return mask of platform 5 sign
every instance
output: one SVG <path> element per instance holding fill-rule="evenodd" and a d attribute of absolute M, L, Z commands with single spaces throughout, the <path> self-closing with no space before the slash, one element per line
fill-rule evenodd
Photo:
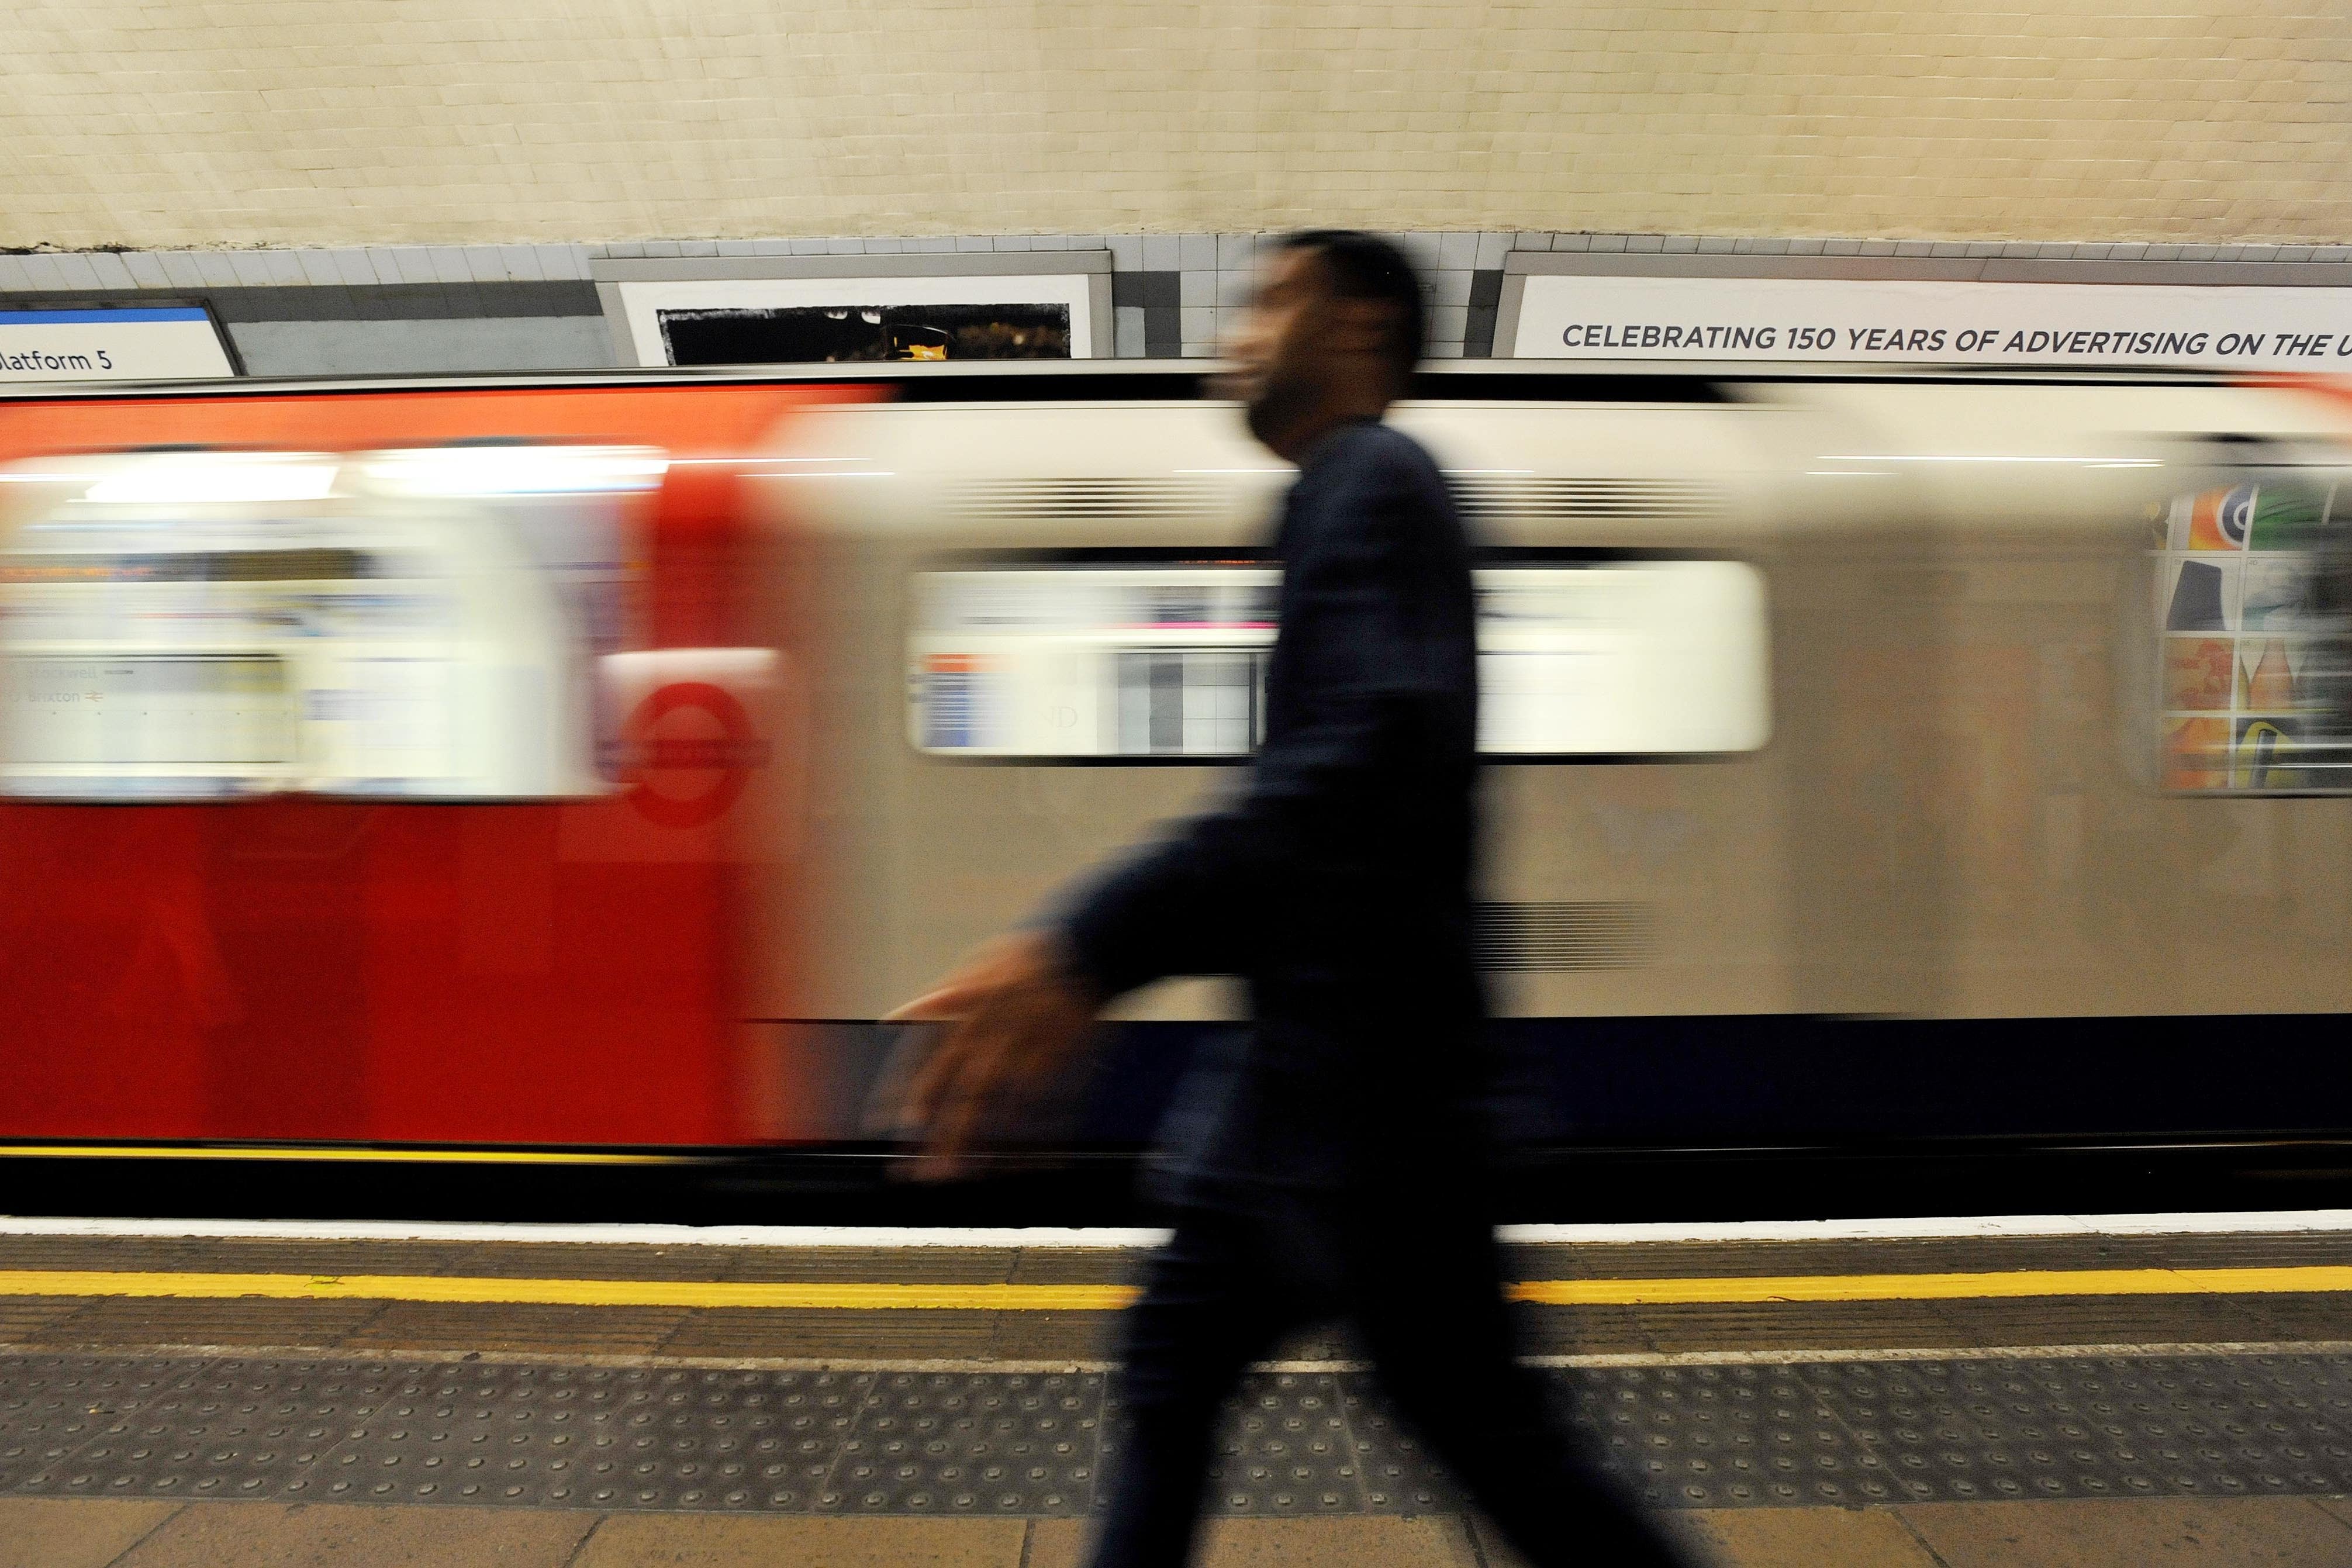
<path fill-rule="evenodd" d="M 235 374 L 216 327 L 205 308 L 174 307 L 110 309 L 0 310 L 0 382 L 116 380 L 166 380 L 228 377 Z"/>
<path fill-rule="evenodd" d="M 1510 352 L 1525 358 L 2199 368 L 2222 370 L 2352 370 L 2352 288 L 1528 275 Z"/>

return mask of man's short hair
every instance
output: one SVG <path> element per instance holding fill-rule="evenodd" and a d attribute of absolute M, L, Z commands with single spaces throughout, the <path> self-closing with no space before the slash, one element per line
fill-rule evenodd
<path fill-rule="evenodd" d="M 1340 229 L 1311 229 L 1288 233 L 1276 241 L 1278 250 L 1311 250 L 1322 260 L 1328 284 L 1339 299 L 1391 305 L 1392 324 L 1388 343 L 1391 365 L 1400 385 L 1407 382 L 1423 356 L 1426 340 L 1425 295 L 1411 261 L 1397 246 L 1367 232 Z"/>

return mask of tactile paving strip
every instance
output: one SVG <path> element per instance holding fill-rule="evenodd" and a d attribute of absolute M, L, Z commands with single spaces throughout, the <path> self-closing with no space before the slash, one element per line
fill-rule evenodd
<path fill-rule="evenodd" d="M 1098 1373 L 747 1371 L 525 1363 L 61 1354 L 0 1356 L 0 1494 L 563 1506 L 602 1509 L 1029 1516 L 1085 1514 L 1118 1444 L 1118 1406 Z M 2352 1355 L 2311 1354 L 1611 1367 L 1546 1373 L 1568 1418 L 1602 1462 L 1657 1508 L 1709 1508 L 2059 1498 L 2352 1494 Z M 1253 1375 L 1238 1392 L 1213 1459 L 1206 1505 L 1219 1512 L 1260 1515 L 1448 1511 L 1462 1505 L 1455 1485 L 1381 1401 L 1370 1376 L 1345 1373 Z"/>

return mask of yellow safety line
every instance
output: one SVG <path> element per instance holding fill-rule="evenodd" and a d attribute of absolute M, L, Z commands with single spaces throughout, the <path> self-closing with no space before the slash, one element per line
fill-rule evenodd
<path fill-rule="evenodd" d="M 1126 1306 L 1137 1292 L 1117 1284 L 1073 1284 L 707 1281 L 389 1275 L 0 1270 L 0 1297 L 105 1297 L 394 1300 L 450 1303 L 701 1308 L 1106 1311 Z M 2352 1292 L 2352 1266 L 2106 1269 L 1747 1278 L 1730 1277 L 1528 1281 L 1507 1288 L 1519 1301 L 1555 1306 L 1848 1302 L 1878 1300 Z"/>
<path fill-rule="evenodd" d="M 480 1149 L 363 1148 L 331 1146 L 62 1145 L 0 1145 L 0 1158 L 190 1160 L 579 1165 L 652 1165 L 692 1163 L 695 1156 L 577 1151 L 541 1151 Z"/>
<path fill-rule="evenodd" d="M 1112 1310 L 1128 1304 L 1136 1291 L 1121 1285 L 914 1284 L 848 1282 L 755 1282 L 378 1275 L 307 1276 L 295 1274 L 0 1270 L 0 1295 L 370 1300 L 473 1304 L 539 1304 L 632 1307 L 988 1310 Z"/>
<path fill-rule="evenodd" d="M 1894 1273 L 1798 1277 L 1626 1279 L 1531 1281 L 1509 1287 L 1517 1300 L 1549 1305 L 1825 1302 L 1884 1300 L 2352 1292 L 2352 1266 L 2302 1266 L 2264 1268 L 2040 1270 L 1959 1273 Z"/>

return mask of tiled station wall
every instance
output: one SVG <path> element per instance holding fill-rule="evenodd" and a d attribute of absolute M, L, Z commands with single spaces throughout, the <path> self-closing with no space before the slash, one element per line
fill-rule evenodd
<path fill-rule="evenodd" d="M 1310 222 L 1443 232 L 1550 229 L 1721 235 L 1869 234 L 1958 239 L 2327 242 L 2352 234 L 2352 37 L 2340 5 L 2316 0 L 2082 0 L 1969 8 L 1925 0 L 1661 0 L 1642 6 L 1465 0 L 1195 0 L 1163 5 L 734 0 L 26 0 L 0 15 L 9 87 L 0 97 L 0 246 L 90 248 L 505 242 L 590 237 L 1272 231 Z"/>
<path fill-rule="evenodd" d="M 225 325 L 249 374 L 414 374 L 612 367 L 617 357 L 592 275 L 600 259 L 887 255 L 988 251 L 1109 251 L 1117 355 L 1129 358 L 1208 355 L 1248 291 L 1259 237 L 1248 234 L 1025 236 L 751 240 L 0 255 L 0 308 L 162 300 L 206 301 Z M 2352 245 L 2075 244 L 2024 241 L 1943 242 L 1842 238 L 1766 239 L 1684 236 L 1473 232 L 1391 235 L 1415 257 L 1431 288 L 1432 355 L 1482 357 L 1491 353 L 1506 258 L 1515 251 L 1564 250 L 1643 254 L 1873 257 L 1894 276 L 1911 258 L 1975 256 L 2091 260 L 2352 261 Z"/>

